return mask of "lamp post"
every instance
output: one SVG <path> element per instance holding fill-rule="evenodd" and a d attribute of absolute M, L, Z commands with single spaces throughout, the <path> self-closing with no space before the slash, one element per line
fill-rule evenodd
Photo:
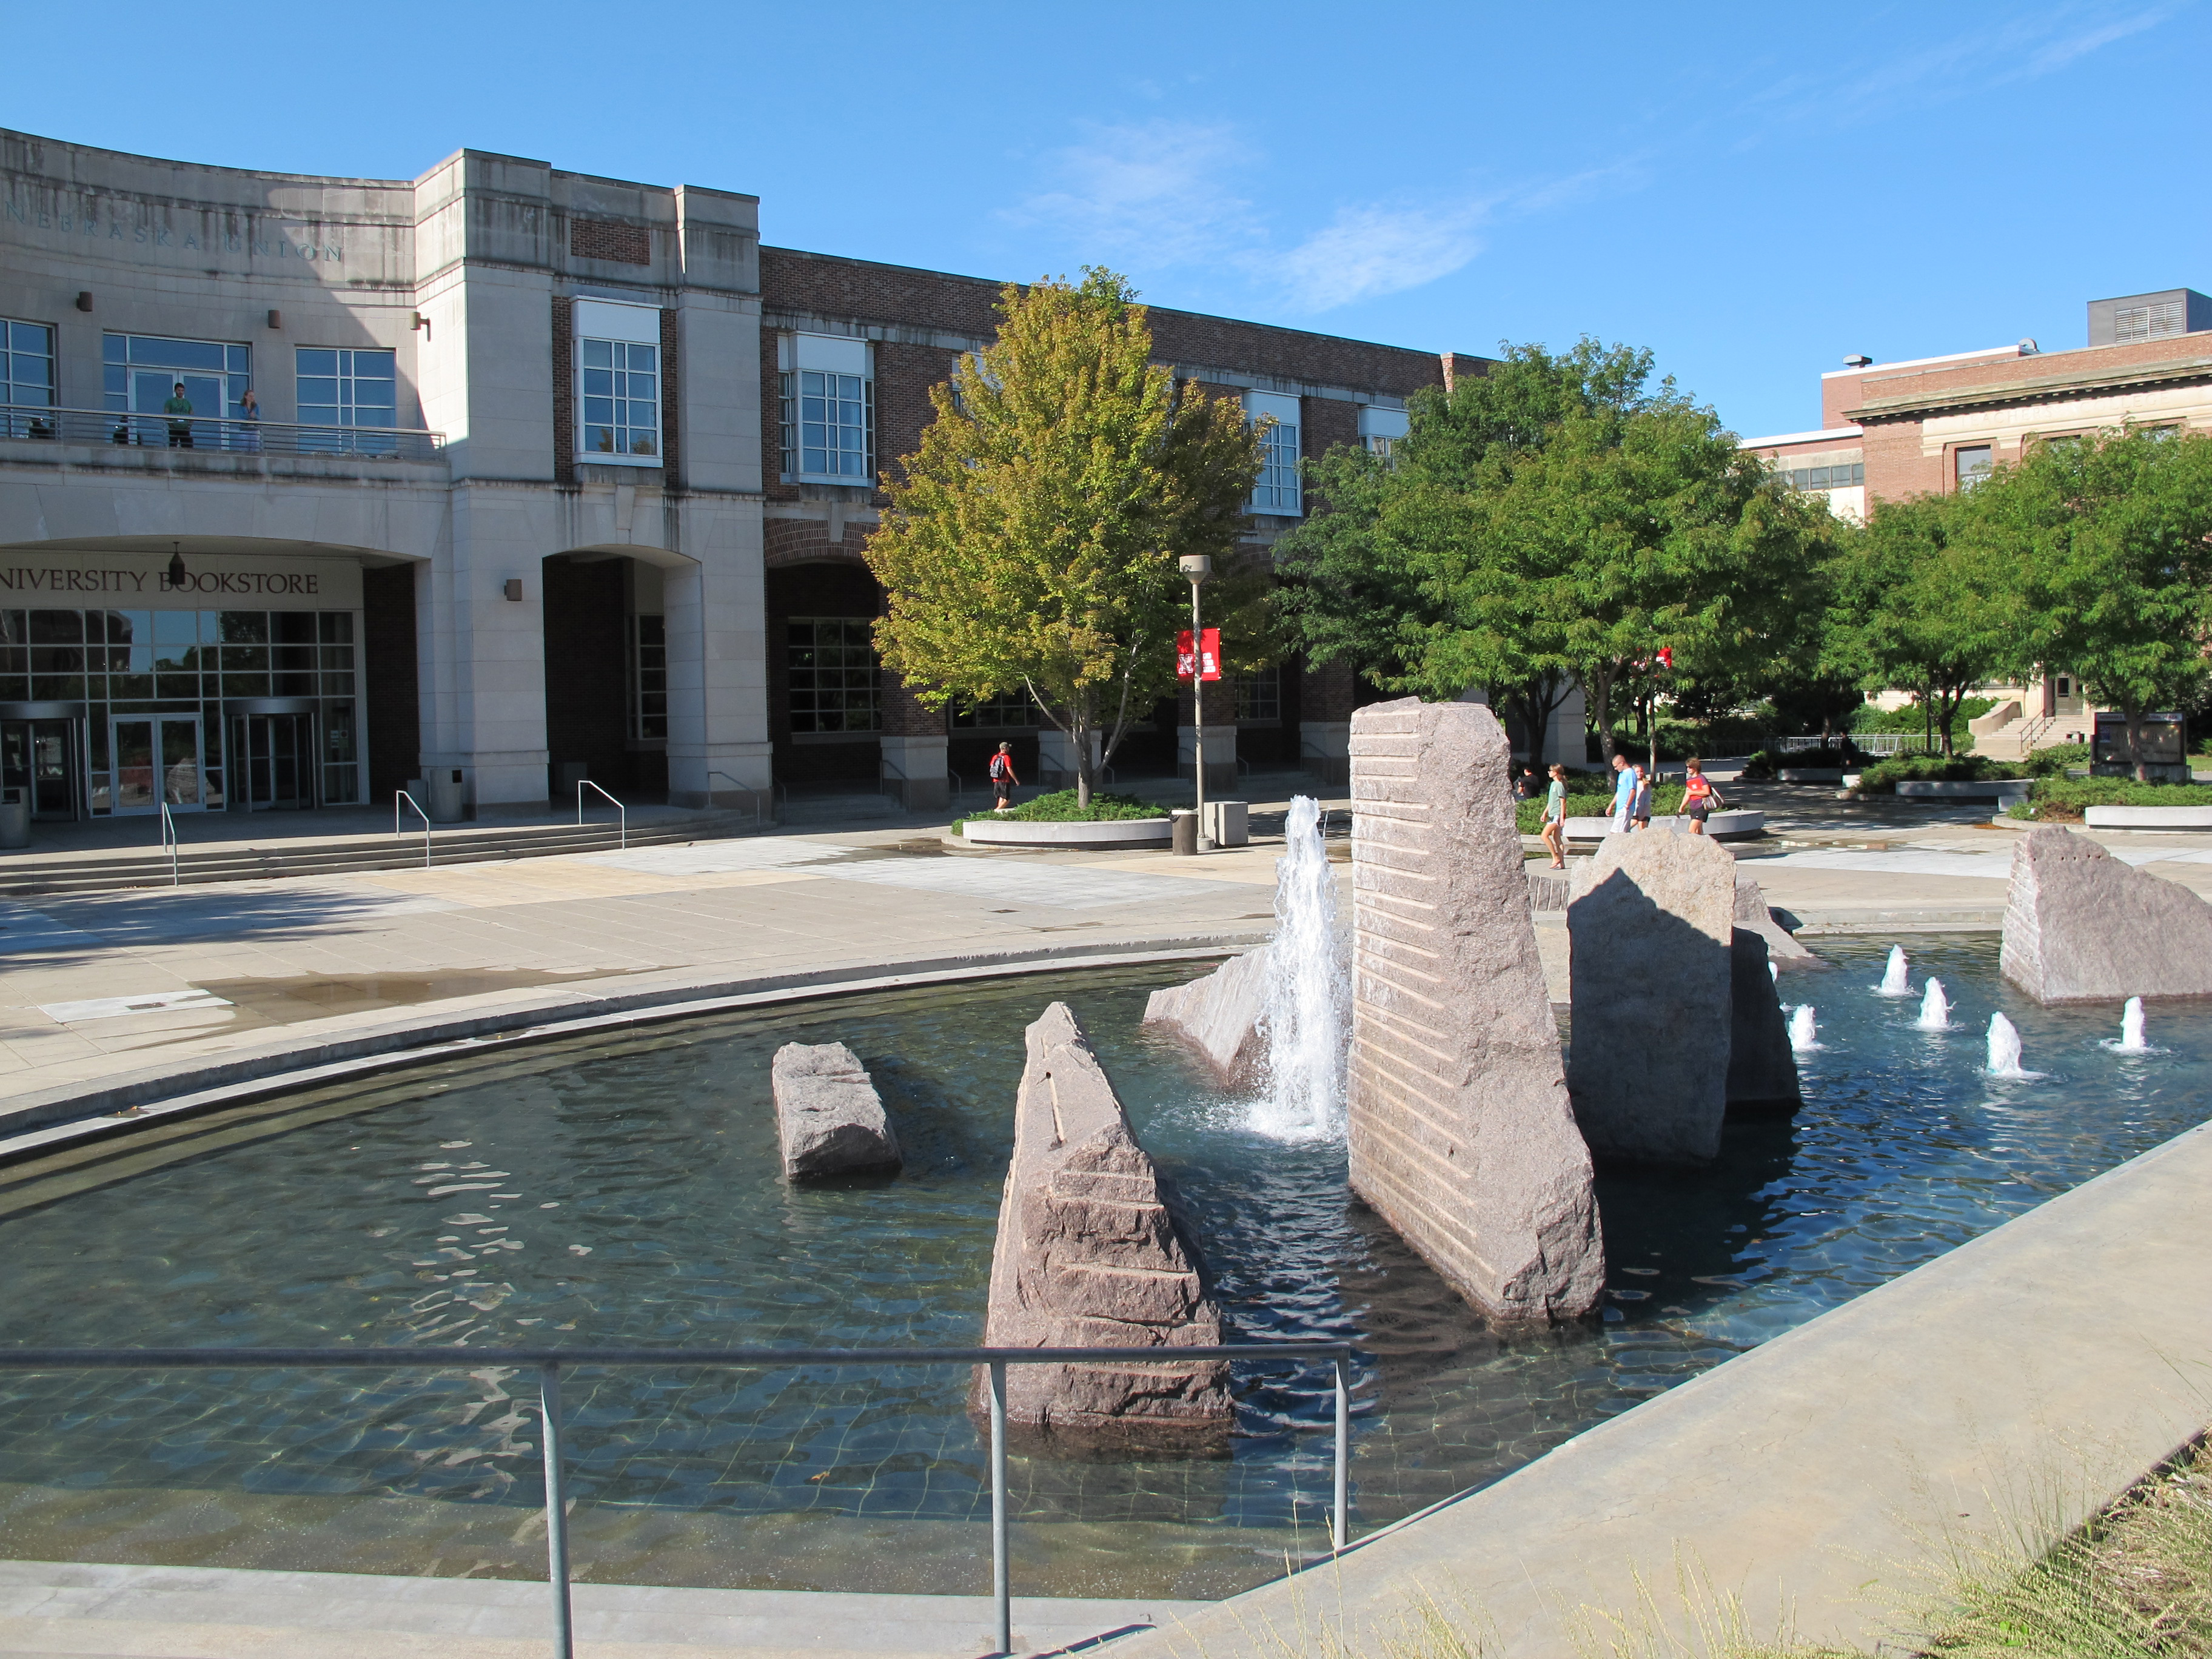
<path fill-rule="evenodd" d="M 1201 854 L 1213 849 L 1205 819 L 1203 688 L 1204 684 L 1203 635 L 1200 625 L 1200 589 L 1212 570 L 1210 555 L 1182 556 L 1178 564 L 1191 585 L 1191 625 L 1194 708 L 1195 809 L 1197 816 L 1196 848 Z"/>

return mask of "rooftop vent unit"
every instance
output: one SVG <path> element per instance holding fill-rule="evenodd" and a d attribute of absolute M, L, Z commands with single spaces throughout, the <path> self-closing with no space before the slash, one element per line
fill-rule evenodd
<path fill-rule="evenodd" d="M 2091 347 L 2148 341 L 2212 329 L 2212 297 L 2191 289 L 2179 289 L 2090 301 L 2087 306 L 2088 343 Z"/>

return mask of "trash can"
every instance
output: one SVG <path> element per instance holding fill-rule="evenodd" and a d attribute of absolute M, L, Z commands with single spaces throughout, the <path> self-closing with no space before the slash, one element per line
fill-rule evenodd
<path fill-rule="evenodd" d="M 20 787 L 0 790 L 0 849 L 21 849 L 30 846 L 30 809 L 27 789 Z"/>
<path fill-rule="evenodd" d="M 1171 850 L 1174 854 L 1195 855 L 1197 848 L 1198 814 L 1194 809 L 1172 809 L 1170 815 Z"/>
<path fill-rule="evenodd" d="M 462 822 L 465 816 L 463 774 L 459 769 L 437 768 L 430 769 L 427 780 L 428 799 L 424 806 L 433 823 L 449 823 Z"/>
<path fill-rule="evenodd" d="M 1210 801 L 1206 805 L 1206 835 L 1217 848 L 1244 847 L 1249 845 L 1249 803 L 1239 800 Z"/>

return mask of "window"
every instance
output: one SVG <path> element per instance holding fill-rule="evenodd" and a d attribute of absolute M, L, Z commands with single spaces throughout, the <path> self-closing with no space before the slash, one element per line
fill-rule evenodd
<path fill-rule="evenodd" d="M 11 320 L 0 320 L 0 403 L 38 408 L 52 407 L 55 404 L 52 330 L 46 325 Z M 29 417 L 12 416 L 2 432 L 9 436 L 25 436 Z"/>
<path fill-rule="evenodd" d="M 1262 467 L 1250 503 L 1252 512 L 1294 516 L 1302 513 L 1299 473 L 1299 437 L 1300 403 L 1297 398 L 1250 392 L 1243 398 L 1248 420 L 1255 424 L 1271 416 L 1275 423 L 1266 430 Z"/>
<path fill-rule="evenodd" d="M 183 383 L 196 422 L 235 418 L 241 411 L 241 398 L 251 386 L 250 350 L 243 344 L 110 333 L 103 337 L 103 407 L 110 411 L 159 416 L 178 383 Z M 114 441 L 160 444 L 168 441 L 165 422 L 118 422 Z M 225 435 L 219 428 L 204 434 L 218 447 Z M 193 428 L 195 447 L 202 430 Z"/>
<path fill-rule="evenodd" d="M 877 659 L 872 642 L 872 618 L 793 617 L 787 622 L 787 656 L 791 729 L 793 733 L 871 732 L 879 729 Z"/>
<path fill-rule="evenodd" d="M 668 730 L 668 705 L 665 617 L 659 615 L 642 614 L 633 617 L 631 661 L 633 737 L 642 741 L 665 741 Z"/>
<path fill-rule="evenodd" d="M 581 299 L 574 302 L 579 384 L 577 456 L 580 459 L 624 465 L 660 465 L 660 313 L 657 307 Z"/>
<path fill-rule="evenodd" d="M 303 424 L 392 428 L 397 426 L 396 352 L 392 349 L 300 348 L 295 349 L 298 421 Z"/>
<path fill-rule="evenodd" d="M 1280 723 L 1280 668 L 1272 665 L 1233 678 L 1237 720 L 1241 724 L 1268 725 Z"/>
<path fill-rule="evenodd" d="M 780 340 L 779 351 L 783 476 L 787 480 L 867 485 L 872 481 L 872 383 L 868 342 L 845 337 L 801 334 Z"/>
<path fill-rule="evenodd" d="M 1410 428 L 1407 410 L 1363 405 L 1359 413 L 1359 431 L 1364 448 L 1394 466 L 1398 447 L 1403 442 Z"/>
<path fill-rule="evenodd" d="M 964 710 L 955 710 L 951 723 L 955 729 L 980 729 L 1032 728 L 1041 725 L 1041 716 L 1034 701 L 1025 689 L 1018 692 L 1007 693 Z"/>
<path fill-rule="evenodd" d="M 1993 467 L 1992 449 L 1989 445 L 1959 447 L 1954 452 L 1954 477 L 1956 488 L 1961 491 L 1970 489 L 1989 476 Z"/>
<path fill-rule="evenodd" d="M 1823 489 L 1864 485 L 1863 462 L 1823 466 L 1780 469 L 1781 477 L 1794 488 L 1800 489 Z"/>

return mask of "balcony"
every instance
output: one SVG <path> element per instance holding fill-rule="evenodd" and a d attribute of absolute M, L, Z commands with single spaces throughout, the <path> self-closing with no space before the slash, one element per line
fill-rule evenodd
<path fill-rule="evenodd" d="M 441 461 L 445 439 L 441 433 L 389 428 L 309 425 L 196 416 L 185 417 L 16 404 L 0 404 L 0 439 L 220 454 L 422 463 Z"/>

